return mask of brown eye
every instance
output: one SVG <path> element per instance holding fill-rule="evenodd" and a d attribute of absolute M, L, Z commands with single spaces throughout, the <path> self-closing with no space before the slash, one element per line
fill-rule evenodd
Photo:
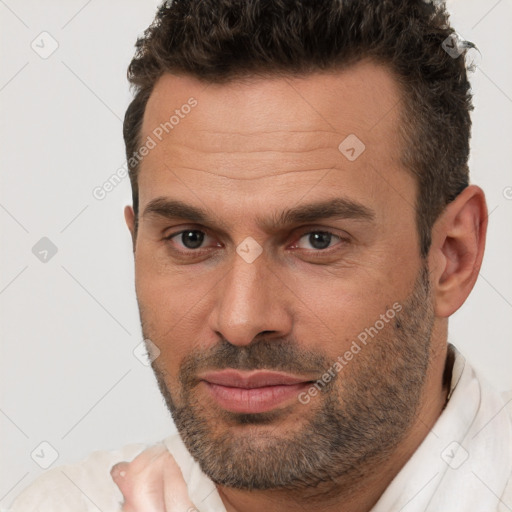
<path fill-rule="evenodd" d="M 188 230 L 181 233 L 181 243 L 188 249 L 196 249 L 201 246 L 204 239 L 204 233 L 200 231 L 196 230 Z"/>
<path fill-rule="evenodd" d="M 331 245 L 333 238 L 338 240 L 342 240 L 340 237 L 329 232 L 321 231 L 315 231 L 304 234 L 300 239 L 297 245 L 300 248 L 306 249 L 323 250 L 328 249 Z M 300 242 L 304 239 L 307 242 Z M 308 244 L 310 245 L 310 247 L 304 246 Z"/>
<path fill-rule="evenodd" d="M 177 245 L 177 250 L 189 250 L 193 251 L 201 248 L 204 241 L 207 236 L 203 231 L 194 229 L 188 229 L 169 235 L 164 239 L 172 245 Z"/>

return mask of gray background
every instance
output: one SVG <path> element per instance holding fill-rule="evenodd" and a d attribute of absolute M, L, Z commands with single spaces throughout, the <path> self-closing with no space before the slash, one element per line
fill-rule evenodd
<path fill-rule="evenodd" d="M 0 350 L 0 507 L 5 506 L 51 462 L 55 465 L 79 460 L 95 449 L 114 449 L 131 442 L 154 442 L 175 430 L 155 384 L 151 370 L 132 354 L 142 340 L 134 291 L 131 245 L 121 210 L 131 200 L 129 182 L 126 178 L 101 201 L 92 192 L 125 164 L 121 122 L 130 97 L 125 75 L 136 38 L 153 19 L 157 0 L 70 0 L 66 1 L 0 0 L 0 67 L 1 149 L 0 228 L 2 234 L 0 272 L 1 345 Z M 487 250 L 481 275 L 469 300 L 451 321 L 450 339 L 499 390 L 512 389 L 511 363 L 512 359 L 512 228 L 512 71 L 510 66 L 512 1 L 454 0 L 448 3 L 455 27 L 462 36 L 476 43 L 482 53 L 471 76 L 475 105 L 471 165 L 473 182 L 484 188 L 491 214 Z M 53 256 L 50 244 L 41 239 L 46 236 L 58 250 Z M 57 44 L 58 48 L 49 56 L 45 55 Z"/>

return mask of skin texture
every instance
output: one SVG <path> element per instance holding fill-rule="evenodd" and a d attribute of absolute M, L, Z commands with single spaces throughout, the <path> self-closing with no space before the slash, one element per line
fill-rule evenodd
<path fill-rule="evenodd" d="M 476 281 L 484 250 L 487 215 L 484 194 L 476 185 L 466 188 L 445 210 L 433 228 L 433 241 L 427 260 L 420 258 L 414 206 L 417 192 L 414 178 L 400 164 L 400 91 L 388 68 L 366 60 L 341 72 L 207 85 L 189 77 L 163 76 L 156 85 L 145 112 L 141 141 L 192 96 L 198 103 L 143 159 L 139 180 L 139 214 L 137 234 L 132 207 L 125 208 L 125 219 L 133 237 L 137 293 L 144 336 L 158 347 L 161 355 L 152 363 L 163 393 L 186 444 L 215 482 L 228 512 L 308 510 L 335 511 L 343 502 L 344 512 L 369 510 L 420 443 L 443 409 L 448 389 L 444 383 L 448 317 L 462 305 Z M 199 370 L 233 367 L 279 369 L 316 381 L 359 336 L 395 304 L 403 308 L 342 370 L 321 393 L 306 405 L 294 400 L 258 418 L 228 413 L 217 405 L 197 377 Z M 184 510 L 166 502 L 166 495 L 187 492 L 165 452 L 155 464 L 151 456 L 116 466 L 112 476 L 125 496 L 124 510 Z M 284 209 L 340 197 L 366 207 L 372 218 L 329 218 L 283 226 L 273 222 Z M 208 222 L 196 223 L 187 218 L 169 218 L 143 213 L 150 201 L 160 197 L 176 199 L 208 211 Z M 308 473 L 289 474 L 295 460 L 289 450 L 276 451 L 277 445 L 301 446 L 302 457 L 314 462 L 314 454 L 332 455 Z M 354 161 L 347 160 L 337 146 L 351 133 L 365 143 L 365 151 Z M 263 251 L 249 264 L 235 250 L 250 235 Z M 200 249 L 188 249 L 180 235 L 165 239 L 186 229 L 206 233 Z M 318 249 L 309 233 L 332 232 L 329 249 Z M 257 477 L 249 491 L 247 478 L 240 470 L 246 462 Z M 270 489 L 271 469 L 283 461 L 274 477 L 281 487 Z M 265 451 L 276 459 L 248 457 L 254 450 Z M 364 436 L 354 425 L 370 427 Z M 226 471 L 226 457 L 236 469 Z M 195 452 L 191 443 L 203 442 Z"/>

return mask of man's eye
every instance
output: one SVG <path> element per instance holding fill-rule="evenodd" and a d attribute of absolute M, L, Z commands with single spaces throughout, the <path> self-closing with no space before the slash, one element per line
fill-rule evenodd
<path fill-rule="evenodd" d="M 292 248 L 304 249 L 316 251 L 320 251 L 329 249 L 334 246 L 336 241 L 341 242 L 346 242 L 347 240 L 335 234 L 325 231 L 312 231 L 302 235 L 299 240 Z M 168 242 L 172 243 L 178 251 L 193 251 L 200 252 L 197 250 L 205 248 L 203 244 L 209 237 L 204 231 L 193 229 L 188 229 L 170 235 L 164 238 Z"/>
<path fill-rule="evenodd" d="M 300 238 L 296 245 L 296 247 L 303 249 L 323 250 L 328 249 L 332 247 L 331 243 L 335 239 L 340 241 L 344 241 L 344 239 L 332 233 L 324 231 L 314 231 L 305 234 Z"/>
<path fill-rule="evenodd" d="M 182 247 L 187 250 L 193 250 L 201 248 L 202 243 L 207 235 L 203 231 L 191 229 L 189 229 L 165 237 L 165 240 L 170 241 L 175 239 L 175 243 L 181 244 Z"/>

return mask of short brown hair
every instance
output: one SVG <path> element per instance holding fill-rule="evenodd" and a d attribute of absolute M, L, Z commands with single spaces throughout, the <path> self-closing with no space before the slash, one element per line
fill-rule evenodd
<path fill-rule="evenodd" d="M 123 130 L 128 162 L 138 148 L 145 107 L 156 82 L 163 73 L 187 74 L 207 82 L 222 83 L 253 75 L 305 75 L 312 72 L 341 69 L 367 57 L 388 65 L 401 86 L 404 106 L 400 134 L 402 142 L 402 163 L 416 178 L 418 185 L 416 213 L 421 255 L 426 256 L 430 247 L 432 226 L 442 211 L 469 183 L 468 161 L 472 103 L 464 56 L 468 48 L 475 48 L 472 43 L 458 41 L 459 56 L 447 53 L 446 40 L 453 47 L 457 39 L 444 6 L 440 1 L 410 0 L 176 0 L 164 2 L 159 8 L 152 24 L 136 42 L 136 53 L 128 68 L 128 78 L 136 94 L 126 112 Z M 138 164 L 129 164 L 134 210 L 138 216 Z"/>

